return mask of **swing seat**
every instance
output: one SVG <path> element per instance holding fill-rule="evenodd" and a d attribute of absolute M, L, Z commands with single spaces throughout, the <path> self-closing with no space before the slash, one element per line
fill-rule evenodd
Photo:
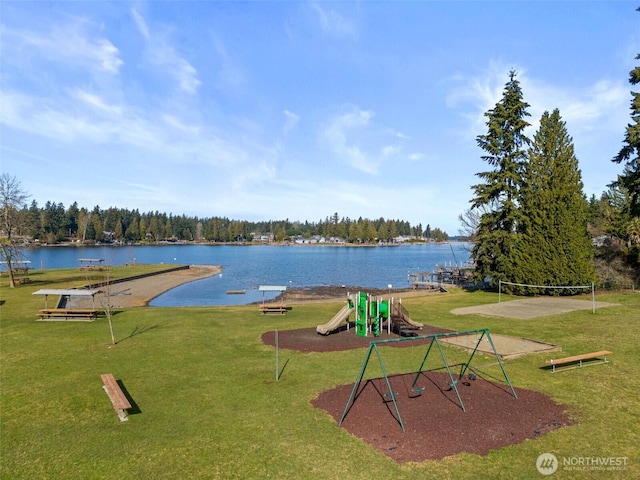
<path fill-rule="evenodd" d="M 412 388 L 410 389 L 409 398 L 417 398 L 421 396 L 425 389 L 425 387 L 421 387 L 417 388 Z"/>
<path fill-rule="evenodd" d="M 399 394 L 396 392 L 388 392 L 383 395 L 385 398 L 389 398 L 393 399 Z"/>

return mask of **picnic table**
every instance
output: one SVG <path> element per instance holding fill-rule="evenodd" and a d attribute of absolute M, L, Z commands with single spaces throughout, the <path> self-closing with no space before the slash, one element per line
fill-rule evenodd
<path fill-rule="evenodd" d="M 92 309 L 77 309 L 55 308 L 50 309 L 43 309 L 39 310 L 39 315 L 41 320 L 53 318 L 59 318 L 72 319 L 83 318 L 88 320 L 92 320 L 96 319 L 98 314 L 98 310 Z"/>

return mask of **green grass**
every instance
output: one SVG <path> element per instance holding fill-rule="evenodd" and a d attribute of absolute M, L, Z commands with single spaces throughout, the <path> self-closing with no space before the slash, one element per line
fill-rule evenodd
<path fill-rule="evenodd" d="M 256 307 L 138 308 L 118 312 L 113 318 L 117 345 L 111 347 L 108 325 L 103 317 L 94 322 L 35 322 L 43 299 L 30 294 L 40 288 L 59 288 L 87 283 L 84 275 L 70 269 L 30 273 L 33 283 L 9 290 L 6 277 L 0 277 L 0 345 L 1 351 L 0 416 L 1 463 L 0 479 L 242 478 L 393 479 L 434 478 L 541 478 L 534 465 L 539 453 L 550 452 L 562 457 L 628 457 L 626 471 L 557 472 L 552 478 L 640 478 L 640 442 L 638 393 L 640 389 L 638 342 L 640 335 L 640 294 L 602 294 L 597 299 L 621 304 L 614 308 L 570 313 L 526 321 L 449 314 L 452 308 L 497 301 L 492 293 L 454 291 L 447 295 L 405 299 L 403 303 L 415 320 L 455 330 L 486 328 L 495 333 L 525 337 L 561 345 L 567 356 L 605 348 L 614 352 L 607 365 L 553 374 L 539 369 L 548 356 L 531 355 L 506 362 L 505 366 L 514 386 L 542 391 L 564 405 L 578 424 L 492 453 L 485 457 L 463 454 L 436 461 L 399 465 L 341 429 L 329 415 L 312 407 L 310 401 L 319 393 L 340 384 L 353 383 L 366 350 L 306 354 L 284 349 L 280 351 L 280 366 L 287 365 L 279 382 L 275 381 L 275 350 L 259 341 L 263 332 L 314 326 L 328 321 L 341 306 L 337 303 L 297 305 L 284 316 L 261 316 Z M 127 423 L 120 423 L 101 387 L 101 373 L 112 373 L 124 383 L 137 407 Z M 387 373 L 399 373 L 415 365 L 414 349 L 384 349 Z M 142 273 L 148 266 L 114 270 L 112 277 Z M 452 360 L 467 357 L 460 350 L 446 349 Z"/>

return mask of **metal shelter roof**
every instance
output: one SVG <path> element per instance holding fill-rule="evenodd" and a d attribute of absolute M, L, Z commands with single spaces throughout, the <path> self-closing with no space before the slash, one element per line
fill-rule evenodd
<path fill-rule="evenodd" d="M 276 286 L 266 285 L 263 285 L 259 286 L 259 291 L 285 291 L 287 287 L 285 286 Z"/>
<path fill-rule="evenodd" d="M 49 295 L 72 296 L 92 296 L 100 292 L 98 290 L 76 289 L 41 289 L 31 294 L 36 295 Z"/>

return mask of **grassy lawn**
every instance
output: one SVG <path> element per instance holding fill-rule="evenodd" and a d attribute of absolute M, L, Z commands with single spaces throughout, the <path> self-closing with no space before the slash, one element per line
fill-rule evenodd
<path fill-rule="evenodd" d="M 495 293 L 453 291 L 447 295 L 404 299 L 403 303 L 415 320 L 457 331 L 489 327 L 490 332 L 529 338 L 561 345 L 567 356 L 604 349 L 614 351 L 609 364 L 554 374 L 540 369 L 548 355 L 529 355 L 504 363 L 514 386 L 540 391 L 565 404 L 577 424 L 481 457 L 464 453 L 438 461 L 399 465 L 341 429 L 329 415 L 312 407 L 309 401 L 326 389 L 354 382 L 366 350 L 307 354 L 281 349 L 280 366 L 286 365 L 281 379 L 275 382 L 275 348 L 263 345 L 259 338 L 264 331 L 308 327 L 327 322 L 340 307 L 337 303 L 297 305 L 284 316 L 261 316 L 256 307 L 138 308 L 118 312 L 113 318 L 117 346 L 110 345 L 109 327 L 103 316 L 94 322 L 36 322 L 37 314 L 43 299 L 30 293 L 40 288 L 61 288 L 86 284 L 85 275 L 71 269 L 30 273 L 32 283 L 9 290 L 6 277 L 0 277 L 0 361 L 1 479 L 244 478 L 383 479 L 446 478 L 543 478 L 534 465 L 539 454 L 554 453 L 562 465 L 551 478 L 640 478 L 640 354 L 640 293 L 600 294 L 597 299 L 621 305 L 596 311 L 581 311 L 526 321 L 449 314 L 452 308 L 498 301 Z M 124 384 L 135 403 L 128 422 L 120 423 L 101 386 L 101 373 L 111 373 Z M 586 457 L 626 457 L 626 471 L 564 471 L 563 459 L 578 459 Z M 387 373 L 401 373 L 411 349 L 394 349 Z M 115 268 L 111 277 L 136 274 L 159 266 Z M 467 356 L 451 348 L 451 358 Z"/>

